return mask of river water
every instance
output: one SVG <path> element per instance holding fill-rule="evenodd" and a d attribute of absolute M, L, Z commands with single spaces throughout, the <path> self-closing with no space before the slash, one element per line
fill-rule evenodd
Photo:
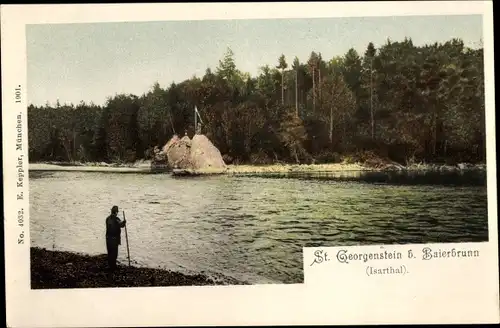
<path fill-rule="evenodd" d="M 221 279 L 234 279 L 246 283 L 301 283 L 303 279 L 302 247 L 353 245 L 454 242 L 488 241 L 487 194 L 484 175 L 454 175 L 418 176 L 378 174 L 349 176 L 318 175 L 314 176 L 272 176 L 248 177 L 224 176 L 177 178 L 162 174 L 127 174 L 84 172 L 30 172 L 30 235 L 32 246 L 92 254 L 105 254 L 105 219 L 112 205 L 118 205 L 125 213 L 128 223 L 128 235 L 132 262 L 137 265 L 162 268 L 188 273 L 201 273 Z M 126 262 L 125 236 L 123 232 L 119 261 Z"/>

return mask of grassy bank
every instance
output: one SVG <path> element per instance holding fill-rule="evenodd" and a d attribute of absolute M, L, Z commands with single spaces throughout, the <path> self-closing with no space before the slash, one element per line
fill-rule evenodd
<path fill-rule="evenodd" d="M 76 161 L 68 162 L 54 161 L 50 161 L 30 162 L 30 165 L 47 166 L 70 167 L 98 167 L 121 168 L 148 168 L 152 165 L 150 160 L 139 160 L 134 162 L 129 163 L 115 162 L 117 163 L 95 162 L 82 162 Z"/>
<path fill-rule="evenodd" d="M 115 287 L 137 287 L 160 286 L 192 286 L 215 285 L 223 285 L 224 283 L 213 280 L 203 275 L 187 275 L 166 270 L 147 268 L 120 266 L 116 272 L 110 274 L 107 270 L 107 260 L 105 254 L 96 256 L 83 255 L 69 252 L 55 251 L 31 247 L 31 289 L 61 288 L 92 288 Z"/>
<path fill-rule="evenodd" d="M 250 173 L 276 173 L 299 172 L 330 172 L 353 171 L 361 171 L 372 170 L 372 168 L 356 163 L 352 164 L 342 163 L 334 163 L 330 164 L 282 164 L 277 164 L 261 166 L 251 165 L 229 165 L 227 171 L 229 173 L 241 174 Z"/>

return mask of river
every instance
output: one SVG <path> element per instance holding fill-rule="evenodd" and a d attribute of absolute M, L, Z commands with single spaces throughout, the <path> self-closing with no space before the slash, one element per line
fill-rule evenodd
<path fill-rule="evenodd" d="M 188 178 L 177 178 L 164 174 L 128 174 L 85 172 L 30 172 L 30 237 L 32 246 L 91 254 L 105 254 L 104 223 L 112 205 L 118 205 L 126 214 L 131 258 L 135 265 L 167 269 L 187 273 L 202 273 L 220 279 L 234 279 L 247 283 L 301 283 L 303 279 L 302 246 L 323 246 L 455 242 L 479 242 L 488 240 L 487 193 L 484 175 L 451 175 L 441 174 L 437 176 L 372 174 L 344 178 L 326 175 L 292 177 L 274 176 L 245 177 L 219 176 Z M 125 234 L 118 258 L 120 262 L 126 263 Z"/>

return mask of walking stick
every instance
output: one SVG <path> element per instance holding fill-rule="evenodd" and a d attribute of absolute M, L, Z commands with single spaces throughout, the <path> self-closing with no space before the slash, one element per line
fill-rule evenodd
<path fill-rule="evenodd" d="M 129 268 L 130 266 L 130 257 L 129 248 L 128 235 L 127 230 L 127 226 L 125 223 L 125 232 L 127 248 L 128 262 Z M 123 210 L 123 214 L 124 220 L 126 220 L 125 216 L 125 212 Z"/>

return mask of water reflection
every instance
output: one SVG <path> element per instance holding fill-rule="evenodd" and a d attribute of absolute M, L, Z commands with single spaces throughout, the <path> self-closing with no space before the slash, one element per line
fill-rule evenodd
<path fill-rule="evenodd" d="M 423 171 L 393 170 L 395 171 L 350 171 L 328 172 L 293 172 L 279 173 L 239 174 L 235 175 L 240 177 L 249 176 L 257 176 L 267 178 L 288 178 L 311 180 L 334 180 L 353 181 L 369 183 L 378 183 L 400 185 L 400 184 L 411 185 L 425 185 L 482 186 L 486 186 L 486 172 L 481 170 L 455 171 L 442 172 L 433 170 Z"/>

